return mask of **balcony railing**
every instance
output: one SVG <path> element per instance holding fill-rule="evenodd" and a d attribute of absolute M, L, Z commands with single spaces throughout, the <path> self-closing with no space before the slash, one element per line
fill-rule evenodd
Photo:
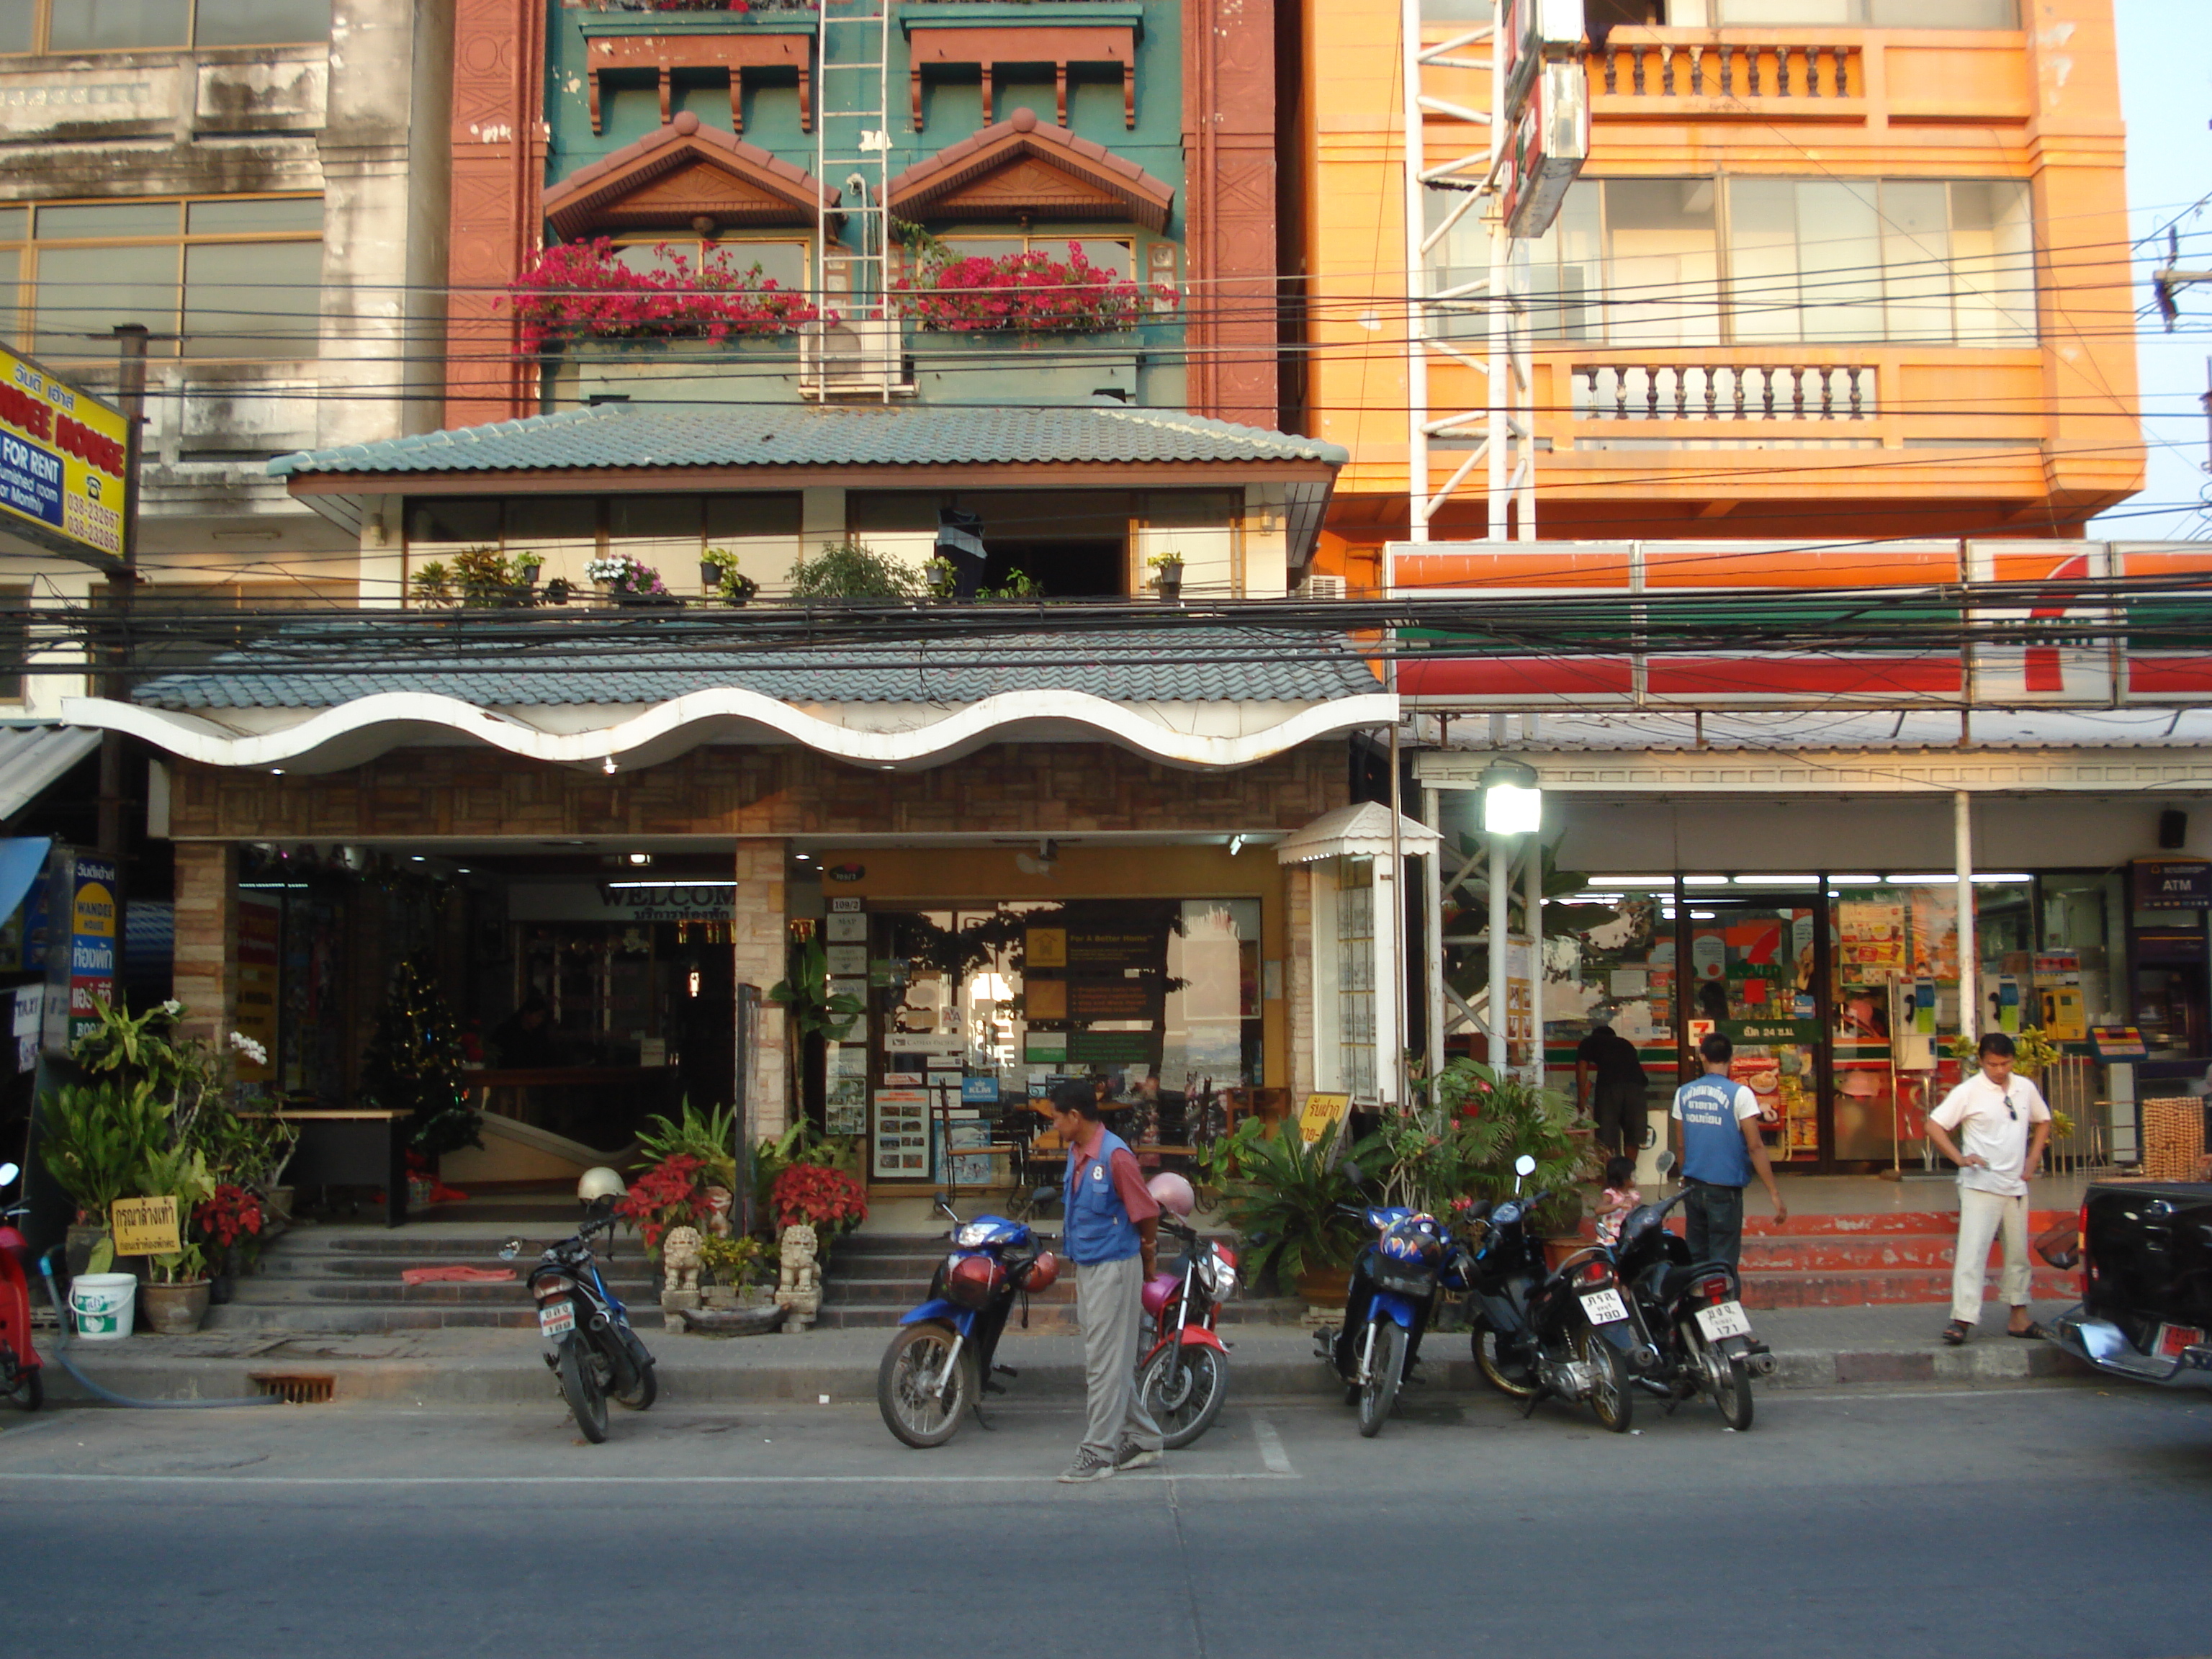
<path fill-rule="evenodd" d="M 1630 40 L 1609 41 L 1591 59 L 1592 93 L 1602 95 L 1663 98 L 1772 98 L 1811 100 L 1861 98 L 1866 95 L 1863 55 L 1860 46 L 1796 43 L 1675 42 Z"/>
<path fill-rule="evenodd" d="M 1876 416 L 1876 371 L 1870 366 L 1830 365 L 1627 364 L 1577 364 L 1571 368 L 1573 416 L 1580 420 L 1756 422 L 1764 421 L 1844 422 L 1871 420 Z"/>

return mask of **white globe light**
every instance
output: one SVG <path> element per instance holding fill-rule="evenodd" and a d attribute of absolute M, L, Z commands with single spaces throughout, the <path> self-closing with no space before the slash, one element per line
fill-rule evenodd
<path fill-rule="evenodd" d="M 1484 789 L 1484 827 L 1489 833 L 1516 834 L 1533 832 L 1541 828 L 1542 793 L 1540 787 L 1529 787 L 1507 783 L 1492 783 Z"/>

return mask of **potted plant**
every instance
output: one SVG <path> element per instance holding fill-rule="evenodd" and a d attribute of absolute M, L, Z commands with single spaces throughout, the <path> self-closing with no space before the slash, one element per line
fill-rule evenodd
<path fill-rule="evenodd" d="M 264 1231 L 264 1212 L 258 1194 L 234 1182 L 219 1181 L 210 1197 L 192 1208 L 191 1217 L 193 1238 L 205 1256 L 210 1286 L 210 1304 L 222 1305 L 230 1301 L 236 1275 L 250 1269 L 258 1252 Z"/>
<path fill-rule="evenodd" d="M 616 1212 L 628 1218 L 637 1226 L 648 1257 L 658 1263 L 662 1240 L 669 1231 L 680 1226 L 700 1227 L 708 1213 L 708 1166 L 705 1160 L 687 1152 L 663 1157 L 629 1182 L 624 1196 L 615 1206 Z"/>
<path fill-rule="evenodd" d="M 1305 1144 L 1294 1121 L 1278 1126 L 1248 1117 L 1228 1139 L 1221 1167 L 1236 1171 L 1226 1178 L 1225 1216 L 1243 1237 L 1253 1279 L 1271 1270 L 1279 1285 L 1295 1285 L 1298 1294 L 1315 1305 L 1341 1304 L 1348 1282 L 1349 1268 L 1361 1241 L 1361 1228 L 1343 1206 L 1358 1205 L 1362 1197 L 1358 1163 L 1343 1157 L 1344 1120 L 1328 1127 L 1310 1147 Z M 1368 1150 L 1362 1142 L 1352 1152 Z"/>
<path fill-rule="evenodd" d="M 362 1059 L 361 1091 L 364 1100 L 383 1109 L 407 1111 L 410 1154 L 422 1160 L 421 1175 L 434 1176 L 438 1158 L 464 1146 L 480 1146 L 481 1113 L 467 1103 L 462 1075 L 457 1020 L 437 987 L 427 957 L 404 958 L 394 971 L 388 992 Z"/>
<path fill-rule="evenodd" d="M 1462 1057 L 1454 1060 L 1436 1077 L 1430 1096 L 1441 1115 L 1455 1121 L 1455 1143 L 1468 1196 L 1500 1200 L 1519 1190 L 1533 1198 L 1529 1217 L 1553 1255 L 1581 1245 L 1579 1230 L 1583 1207 L 1578 1184 L 1598 1173 L 1587 1126 L 1565 1096 Z M 1513 1164 L 1524 1152 L 1536 1159 L 1537 1168 L 1523 1182 L 1516 1176 Z"/>
<path fill-rule="evenodd" d="M 851 1175 L 820 1165 L 803 1163 L 789 1165 L 775 1180 L 770 1190 L 770 1207 L 779 1231 L 795 1225 L 810 1225 L 815 1230 L 819 1254 L 825 1259 L 834 1239 L 858 1226 L 869 1212 L 864 1188 Z"/>
<path fill-rule="evenodd" d="M 676 607 L 682 602 L 669 592 L 657 570 L 629 556 L 611 555 L 595 558 L 586 565 L 586 577 L 599 586 L 604 598 L 614 605 Z"/>
<path fill-rule="evenodd" d="M 1138 326 L 1147 307 L 1171 307 L 1177 297 L 1173 288 L 1156 284 L 1148 290 L 1112 270 L 1090 264 L 1079 242 L 1070 241 L 1066 260 L 1057 260 L 1044 248 L 1028 249 L 994 258 L 949 258 L 930 247 L 921 248 L 921 270 L 915 277 L 901 277 L 891 288 L 900 313 L 933 331 L 958 333 L 1065 334 L 1128 331 Z"/>
<path fill-rule="evenodd" d="M 759 592 L 759 583 L 739 571 L 740 555 L 724 548 L 712 547 L 706 549 L 700 560 L 701 585 L 707 598 L 720 597 L 733 606 L 743 606 Z"/>
<path fill-rule="evenodd" d="M 1181 552 L 1167 552 L 1149 556 L 1146 567 L 1154 572 L 1154 583 L 1164 603 L 1178 603 L 1183 572 L 1183 562 Z"/>
<path fill-rule="evenodd" d="M 213 1292 L 204 1253 L 199 1245 L 187 1242 L 179 1251 L 153 1257 L 153 1275 L 139 1291 L 142 1315 L 147 1328 L 161 1335 L 188 1335 L 198 1331 L 211 1303 Z"/>
<path fill-rule="evenodd" d="M 579 343 L 700 341 L 729 345 L 749 338 L 789 336 L 806 323 L 838 318 L 815 307 L 803 291 L 783 289 L 757 264 L 742 268 L 726 248 L 708 247 L 696 261 L 662 243 L 654 249 L 654 269 L 637 270 L 625 264 L 611 238 L 550 246 L 510 284 L 509 301 L 521 324 L 520 352 L 533 356 Z"/>
<path fill-rule="evenodd" d="M 915 571 L 859 541 L 848 539 L 823 544 L 819 554 L 812 559 L 802 559 L 793 569 L 790 598 L 795 600 L 825 599 L 870 599 L 893 600 L 914 598 L 922 588 L 922 578 Z"/>
<path fill-rule="evenodd" d="M 733 1309 L 749 1299 L 750 1294 L 757 1290 L 757 1271 L 765 1249 L 762 1241 L 751 1237 L 725 1238 L 710 1234 L 702 1237 L 699 1246 L 702 1267 L 714 1282 L 702 1288 L 702 1303 L 710 1309 Z"/>

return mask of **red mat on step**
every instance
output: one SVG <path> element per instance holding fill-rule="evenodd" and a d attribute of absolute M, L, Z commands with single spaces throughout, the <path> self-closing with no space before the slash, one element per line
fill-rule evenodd
<path fill-rule="evenodd" d="M 512 1269 L 495 1269 L 464 1265 L 449 1265 L 404 1269 L 401 1278 L 409 1285 L 443 1282 L 480 1283 L 514 1281 L 517 1276 Z"/>

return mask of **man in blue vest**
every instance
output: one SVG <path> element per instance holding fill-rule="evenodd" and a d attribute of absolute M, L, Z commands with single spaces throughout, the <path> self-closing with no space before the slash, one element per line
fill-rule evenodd
<path fill-rule="evenodd" d="M 1162 1435 L 1137 1395 L 1135 1370 L 1143 1326 L 1142 1287 L 1157 1269 L 1158 1203 L 1147 1190 L 1135 1158 L 1123 1141 L 1104 1127 L 1096 1092 L 1087 1083 L 1066 1083 L 1055 1090 L 1050 1104 L 1054 1123 L 1070 1150 L 1066 1179 L 1063 1254 L 1075 1267 L 1078 1316 L 1084 1339 L 1088 1407 L 1086 1432 L 1075 1462 L 1059 1479 L 1069 1484 L 1098 1480 L 1161 1462 Z"/>
<path fill-rule="evenodd" d="M 1778 1224 L 1788 1218 L 1759 1131 L 1759 1109 L 1751 1089 L 1729 1077 L 1734 1046 L 1729 1037 L 1714 1031 L 1698 1044 L 1705 1075 L 1677 1090 L 1670 1116 L 1681 1126 L 1681 1176 L 1692 1191 L 1684 1204 L 1686 1242 L 1692 1262 L 1722 1261 L 1737 1267 L 1741 1252 L 1744 1191 L 1754 1170 L 1771 1199 Z"/>

